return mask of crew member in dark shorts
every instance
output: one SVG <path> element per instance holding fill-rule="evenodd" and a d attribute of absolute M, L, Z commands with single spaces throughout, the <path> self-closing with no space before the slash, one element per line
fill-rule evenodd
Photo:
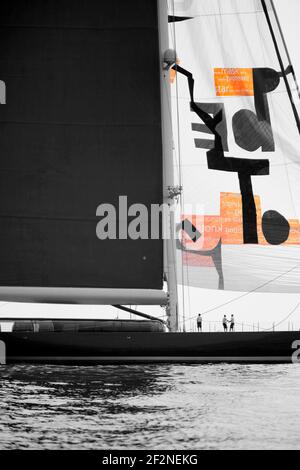
<path fill-rule="evenodd" d="M 197 318 L 197 329 L 199 333 L 199 331 L 202 332 L 202 317 L 200 313 Z"/>
<path fill-rule="evenodd" d="M 232 313 L 230 323 L 230 332 L 234 332 L 234 328 L 235 324 L 234 316 Z"/>
<path fill-rule="evenodd" d="M 222 320 L 224 332 L 227 332 L 228 331 L 227 324 L 228 321 L 226 315 L 224 315 L 223 320 Z"/>

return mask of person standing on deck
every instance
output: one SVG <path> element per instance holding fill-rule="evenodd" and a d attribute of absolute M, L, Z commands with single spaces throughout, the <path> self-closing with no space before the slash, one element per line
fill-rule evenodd
<path fill-rule="evenodd" d="M 234 332 L 235 321 L 233 313 L 231 316 L 230 325 L 230 332 Z"/>
<path fill-rule="evenodd" d="M 197 329 L 199 333 L 199 331 L 202 332 L 202 318 L 201 314 L 198 314 L 197 321 Z"/>
<path fill-rule="evenodd" d="M 227 327 L 227 323 L 228 321 L 226 315 L 224 315 L 223 320 L 222 320 L 224 332 L 227 332 L 228 328 Z"/>

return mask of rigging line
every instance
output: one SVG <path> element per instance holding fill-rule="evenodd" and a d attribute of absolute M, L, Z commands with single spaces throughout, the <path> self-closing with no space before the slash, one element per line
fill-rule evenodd
<path fill-rule="evenodd" d="M 297 213 L 293 194 L 290 181 L 288 164 L 286 161 L 286 157 L 285 152 L 282 152 L 284 163 L 278 164 L 273 164 L 273 166 L 282 166 L 284 167 L 287 179 L 290 196 L 293 207 L 295 218 L 297 217 Z M 279 28 L 286 51 L 286 52 L 290 65 L 291 61 L 289 55 L 280 26 L 278 18 L 276 14 L 275 8 L 272 0 L 271 2 Z M 263 39 L 261 29 L 259 26 L 258 15 L 256 15 L 257 28 L 260 36 L 260 41 L 263 45 Z M 274 109 L 275 109 L 272 97 L 270 97 L 270 105 L 274 116 L 275 114 Z M 264 48 L 262 44 L 261 49 L 264 58 L 264 62 L 266 62 L 266 56 Z M 278 133 L 278 138 L 280 142 L 280 147 L 283 148 L 281 140 L 282 141 L 280 133 Z M 274 93 L 286 93 L 286 90 L 279 90 Z M 298 89 L 298 85 L 295 75 L 294 78 L 296 86 L 296 89 Z M 295 91 L 294 89 L 291 91 Z M 293 72 L 293 66 L 292 69 Z"/>
<path fill-rule="evenodd" d="M 167 99 L 166 100 L 168 107 L 169 118 L 170 120 L 172 132 L 172 147 L 174 147 L 174 142 L 175 140 L 173 130 L 173 122 L 171 108 L 171 104 L 169 100 L 170 97 L 167 88 L 166 82 L 167 81 L 163 80 L 163 89 Z M 173 153 L 175 157 L 175 164 L 177 173 L 177 177 L 179 181 L 179 166 L 178 159 L 177 155 L 176 148 L 173 148 Z"/>
<path fill-rule="evenodd" d="M 187 262 L 186 266 L 187 282 L 187 289 L 188 303 L 188 307 L 189 315 L 191 315 L 191 306 L 190 289 L 190 283 L 189 270 L 189 266 Z"/>
<path fill-rule="evenodd" d="M 182 186 L 182 166 L 181 152 L 180 129 L 180 122 L 179 103 L 178 94 L 179 96 L 178 84 L 178 80 L 176 80 L 176 105 L 177 127 L 177 134 L 178 156 L 178 160 L 179 166 L 178 164 L 179 174 L 179 185 Z M 182 304 L 183 308 L 182 312 L 183 320 L 182 322 L 183 326 L 183 330 L 185 333 L 185 300 L 184 277 L 184 254 L 185 253 L 181 252 L 181 264 L 182 286 Z M 173 32 L 174 48 L 177 54 L 176 30 L 176 23 L 177 22 L 173 21 Z M 182 192 L 180 198 L 180 206 L 181 216 L 183 213 L 184 207 L 183 194 Z M 175 4 L 174 0 L 172 0 L 172 8 L 173 18 L 175 21 Z"/>
<path fill-rule="evenodd" d="M 270 284 L 286 275 L 293 271 L 299 267 L 300 267 L 300 263 L 297 263 L 294 267 L 281 274 L 252 290 L 244 293 L 235 298 L 218 305 L 218 306 L 212 308 L 203 312 L 202 315 L 205 315 L 214 311 L 217 310 L 222 307 L 233 303 L 258 291 L 262 288 Z M 192 319 L 197 317 L 197 315 L 196 315 L 192 317 Z"/>
<path fill-rule="evenodd" d="M 284 150 L 284 146 L 282 142 L 282 140 L 281 133 L 277 132 L 277 139 L 279 143 L 279 146 L 282 152 L 283 163 L 281 164 L 284 168 L 284 169 L 286 176 L 288 188 L 290 196 L 291 203 L 293 207 L 294 215 L 295 218 L 297 218 L 297 212 L 295 200 L 290 179 L 289 172 L 288 163 L 292 163 L 286 161 L 287 158 L 286 153 Z M 273 114 L 274 116 L 274 110 L 275 108 L 273 103 L 273 99 L 270 99 L 270 103 Z M 278 103 L 281 109 L 282 109 L 280 103 Z M 298 165 L 300 162 L 299 160 L 297 163 Z M 296 164 L 296 162 L 291 162 L 295 164 Z"/>
<path fill-rule="evenodd" d="M 175 158 L 175 166 L 173 163 L 173 168 L 176 167 L 177 177 L 179 181 L 179 166 L 176 149 L 174 145 L 175 139 L 173 129 L 172 105 L 171 101 L 172 101 L 171 93 L 169 93 L 169 87 L 167 87 L 167 76 L 163 81 L 163 93 L 165 94 L 167 106 L 168 114 L 169 121 L 171 126 L 172 144 L 172 153 Z M 169 11 L 170 9 L 169 0 L 168 2 L 167 0 L 167 7 Z M 172 34 L 172 27 L 169 26 L 168 29 Z M 166 171 L 165 165 L 167 164 L 164 160 L 164 170 Z"/>
<path fill-rule="evenodd" d="M 174 237 L 174 224 L 171 217 L 170 218 L 169 220 L 170 224 L 170 229 L 169 227 L 171 237 L 175 238 Z M 173 242 L 172 244 L 173 256 L 174 261 L 176 258 L 176 243 Z M 176 285 L 178 285 L 178 280 L 176 268 L 176 263 L 174 266 L 174 273 Z"/>
<path fill-rule="evenodd" d="M 243 44 L 246 49 L 253 64 L 256 63 L 256 58 L 254 54 L 254 51 L 251 44 L 249 42 L 247 34 L 247 31 L 244 22 L 246 20 L 239 15 L 238 14 L 236 20 L 239 26 L 239 30 Z M 261 9 L 260 11 L 256 11 L 253 13 L 255 16 L 256 22 L 257 20 L 258 13 L 262 14 L 263 12 Z M 233 58 L 233 56 L 230 57 Z"/>
<path fill-rule="evenodd" d="M 286 151 L 284 151 L 284 147 L 283 138 L 282 134 L 276 130 L 277 138 L 279 146 L 282 151 L 283 164 L 272 164 L 274 167 L 282 165 L 284 168 L 288 185 L 289 192 L 291 201 L 293 208 L 295 218 L 297 218 L 297 211 L 293 192 L 290 178 L 289 165 L 296 165 L 300 164 L 300 160 L 296 162 L 295 161 L 287 162 L 287 158 Z M 274 116 L 276 115 L 275 112 L 274 98 L 271 95 L 270 100 L 270 105 Z M 278 101 L 276 105 L 280 107 L 282 114 L 284 111 L 281 102 Z M 295 79 L 296 86 L 297 86 L 296 77 Z M 288 51 L 286 49 L 287 55 L 288 55 Z M 284 38 L 282 37 L 282 38 L 284 42 Z M 279 21 L 278 23 L 280 28 Z M 291 62 L 288 56 L 289 61 Z"/>
<path fill-rule="evenodd" d="M 265 328 L 261 327 L 261 324 L 259 327 L 259 331 L 266 332 L 271 331 L 282 324 L 292 316 L 296 311 L 300 305 L 300 301 L 292 310 L 289 314 L 277 323 L 274 323 L 271 328 Z M 256 323 L 248 324 L 250 323 L 240 322 L 235 322 L 235 325 L 240 326 L 251 328 L 256 325 L 254 324 Z M 205 322 L 210 324 L 221 325 L 223 321 L 219 320 L 210 320 Z"/>
<path fill-rule="evenodd" d="M 164 80 L 164 90 L 166 94 L 167 98 L 169 117 L 171 123 L 172 133 L 173 152 L 175 156 L 175 162 L 177 174 L 178 182 L 180 179 L 180 174 L 179 163 L 178 159 L 176 146 L 174 145 L 175 141 L 175 139 L 173 131 L 173 126 L 172 105 L 172 95 L 168 93 L 168 91 L 166 88 L 166 83 Z M 174 23 L 173 22 L 171 26 L 170 24 L 168 29 L 171 33 L 171 37 L 173 49 L 177 50 L 176 49 L 175 47 L 174 30 L 173 32 L 174 27 Z M 169 0 L 167 0 L 167 5 L 168 11 L 171 11 L 171 8 Z M 174 6 L 173 8 L 173 17 L 174 15 Z M 175 79 L 176 81 L 176 76 Z"/>
<path fill-rule="evenodd" d="M 272 328 L 265 329 L 262 331 L 269 331 L 285 322 L 288 319 L 295 313 L 300 305 L 300 302 L 298 302 L 298 303 L 286 317 L 282 320 L 276 324 L 273 325 Z"/>
<path fill-rule="evenodd" d="M 226 53 L 225 46 L 223 38 L 223 27 L 222 16 L 221 11 L 220 0 L 217 1 L 217 5 L 219 12 L 219 16 L 216 16 L 215 19 L 216 32 L 218 36 L 218 42 L 222 52 L 222 58 L 224 58 L 226 57 Z"/>
<path fill-rule="evenodd" d="M 161 323 L 165 323 L 164 322 L 156 317 L 147 314 L 124 306 L 122 305 L 113 305 L 111 306 L 121 311 L 139 316 L 148 320 L 160 321 Z"/>
<path fill-rule="evenodd" d="M 180 122 L 179 113 L 178 84 L 178 80 L 177 78 L 175 82 L 176 98 L 176 111 L 177 131 L 177 135 L 178 155 L 178 159 L 179 183 L 180 187 L 182 185 L 181 162 L 181 155 L 180 134 Z M 173 22 L 173 42 L 174 48 L 177 54 L 176 33 L 176 22 Z M 174 17 L 175 19 L 175 5 L 174 0 L 172 0 L 173 19 Z"/>
<path fill-rule="evenodd" d="M 291 57 L 290 56 L 289 52 L 281 26 L 277 12 L 276 8 L 274 4 L 273 0 L 270 0 L 271 5 L 275 16 L 276 21 L 280 34 L 285 51 L 290 65 L 292 65 Z M 298 94 L 299 100 L 300 98 L 300 91 L 298 82 L 294 67 L 292 66 L 292 74 L 295 82 L 296 88 L 296 90 Z"/>
<path fill-rule="evenodd" d="M 296 122 L 297 127 L 300 135 L 300 120 L 296 107 L 291 90 L 282 59 L 274 30 L 272 24 L 265 0 L 261 0 L 262 5 L 269 28 L 275 49 L 281 70 L 286 87 Z"/>
<path fill-rule="evenodd" d="M 169 91 L 169 87 L 167 87 L 167 78 L 166 76 L 164 81 L 163 79 L 163 92 L 165 93 L 168 111 L 169 119 L 171 125 L 172 145 L 172 155 L 175 159 L 175 166 L 173 160 L 173 168 L 176 167 L 177 177 L 178 181 L 180 177 L 179 172 L 179 166 L 176 148 L 174 144 L 175 140 L 174 132 L 173 127 L 172 102 L 172 97 Z M 172 222 L 169 218 L 169 226 L 170 234 L 174 233 L 173 232 Z M 172 26 L 168 25 L 168 29 L 169 37 L 172 36 Z M 176 265 L 173 269 L 176 283 L 177 285 L 177 278 Z M 169 12 L 171 9 L 169 1 L 167 0 L 167 6 Z M 172 246 L 173 253 L 173 257 L 176 256 L 176 251 L 174 254 L 174 249 Z M 175 40 L 171 37 L 172 44 Z M 174 44 L 173 45 L 174 48 Z"/>
<path fill-rule="evenodd" d="M 295 308 L 293 308 L 292 312 L 289 313 L 289 315 L 279 322 L 275 324 L 276 323 L 273 324 L 271 328 L 264 328 L 262 327 L 260 322 L 255 321 L 257 322 L 251 323 L 253 324 L 242 322 L 238 322 L 234 321 L 236 326 L 241 326 L 251 328 L 253 328 L 253 325 L 257 330 L 257 324 L 259 323 L 259 331 L 261 331 L 265 332 L 270 331 L 286 321 L 297 309 L 300 305 L 300 301 Z M 222 325 L 222 320 L 211 320 L 207 321 L 205 321 L 202 323 L 208 325 L 206 324 Z"/>
<path fill-rule="evenodd" d="M 228 12 L 227 13 L 223 12 L 215 13 L 199 14 L 193 15 L 191 19 L 200 18 L 215 17 L 222 16 L 226 16 L 245 15 L 253 15 L 259 13 L 263 13 L 263 10 L 256 10 L 252 11 L 246 11 Z"/>
<path fill-rule="evenodd" d="M 173 130 L 173 120 L 171 110 L 171 105 L 168 100 L 168 107 L 170 115 L 172 132 L 172 147 L 174 158 L 175 161 L 173 166 L 175 166 L 176 171 L 177 181 L 179 182 L 180 179 L 179 162 L 177 151 L 177 149 L 175 145 L 175 136 Z"/>
<path fill-rule="evenodd" d="M 175 279 L 175 283 L 177 287 L 178 285 L 178 279 L 176 265 L 176 258 L 177 254 L 176 243 L 174 236 L 174 229 L 175 231 L 174 224 L 174 220 L 172 217 L 173 213 L 171 210 L 171 214 L 169 217 L 170 234 L 172 241 L 171 245 L 173 258 L 174 261 L 173 266 L 173 270 Z M 178 291 L 177 293 L 178 286 L 176 289 L 176 306 L 177 314 L 176 312 L 177 322 L 177 328 L 178 328 L 180 321 L 179 323 L 178 316 Z"/>
<path fill-rule="evenodd" d="M 260 47 L 263 58 L 264 63 L 268 63 L 268 58 L 266 53 L 266 49 L 265 42 L 263 37 L 262 30 L 261 28 L 258 14 L 256 14 L 255 17 L 256 21 L 256 25 L 260 40 Z M 277 90 L 273 90 L 273 92 L 275 91 Z M 285 89 L 284 92 L 286 93 Z"/>
<path fill-rule="evenodd" d="M 178 181 L 179 179 L 179 168 L 178 170 L 179 165 L 178 160 L 176 148 L 174 145 L 175 139 L 173 129 L 172 105 L 171 103 L 172 99 L 171 93 L 169 93 L 166 82 L 167 78 L 166 77 L 164 81 L 163 79 L 163 91 L 166 97 L 166 101 L 168 110 L 169 119 L 171 124 L 172 136 L 172 148 L 173 152 L 172 152 L 175 158 L 175 164 L 177 175 Z"/>
<path fill-rule="evenodd" d="M 175 43 L 174 34 L 174 20 L 170 26 L 169 24 L 169 28 L 171 32 L 171 37 L 172 41 L 173 49 L 175 49 L 175 46 L 174 41 Z M 173 21 L 175 17 L 174 12 L 175 14 L 175 8 L 173 2 L 173 0 L 171 0 L 171 4 L 172 4 L 171 6 L 169 0 L 167 3 L 168 10 L 169 12 L 173 11 Z"/>
<path fill-rule="evenodd" d="M 170 91 L 169 86 L 167 86 L 167 79 L 170 78 L 166 75 L 163 81 L 163 92 L 166 97 L 167 108 L 168 112 L 168 116 L 171 127 L 172 145 L 172 153 L 173 173 L 174 171 L 174 166 L 176 166 L 176 175 L 178 181 L 180 178 L 179 169 L 179 165 L 175 143 L 174 128 L 173 124 L 172 101 L 172 95 Z M 172 263 L 172 271 L 174 275 L 176 287 L 178 284 L 176 267 L 176 263 Z M 169 231 L 172 238 L 174 238 L 173 235 L 174 226 L 173 228 L 171 217 L 169 217 L 168 226 L 169 224 Z M 176 260 L 176 249 L 174 249 L 174 244 L 172 241 L 171 246 L 173 260 Z M 169 37 L 174 44 L 174 39 L 172 39 L 172 26 L 168 25 L 168 31 Z M 167 7 L 170 12 L 170 5 L 168 0 L 167 2 Z M 164 317 L 168 315 L 165 311 Z M 175 165 L 173 164 L 175 159 Z M 168 71 L 166 74 L 170 72 Z"/>

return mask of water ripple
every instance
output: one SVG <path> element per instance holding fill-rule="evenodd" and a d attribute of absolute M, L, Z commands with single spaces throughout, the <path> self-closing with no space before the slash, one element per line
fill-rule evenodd
<path fill-rule="evenodd" d="M 300 367 L 290 365 L 193 365 L 189 366 L 177 365 L 95 366 L 88 367 L 36 366 L 1 366 L 0 395 L 0 449 L 226 449 L 299 449 L 300 413 Z"/>

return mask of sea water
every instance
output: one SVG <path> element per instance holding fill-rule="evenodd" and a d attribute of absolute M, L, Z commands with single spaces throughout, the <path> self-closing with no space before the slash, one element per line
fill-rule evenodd
<path fill-rule="evenodd" d="M 0 449 L 145 449 L 192 450 L 209 449 L 300 449 L 300 365 L 167 365 L 93 366 L 88 367 L 64 366 L 0 366 Z"/>

